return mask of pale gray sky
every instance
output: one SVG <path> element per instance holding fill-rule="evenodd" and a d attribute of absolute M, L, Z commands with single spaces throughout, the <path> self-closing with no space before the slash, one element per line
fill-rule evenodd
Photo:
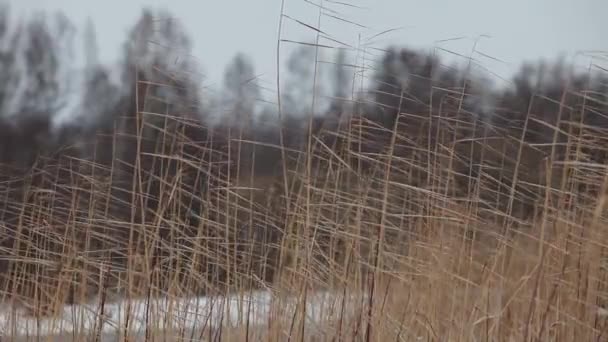
<path fill-rule="evenodd" d="M 502 60 L 506 65 L 477 55 L 493 71 L 501 75 L 507 75 L 525 59 L 554 58 L 563 53 L 571 56 L 580 50 L 597 50 L 608 51 L 608 39 L 607 0 L 423 0 L 339 0 L 360 7 L 360 9 L 325 0 L 324 5 L 341 13 L 342 17 L 365 27 L 354 25 L 326 16 L 322 18 L 321 29 L 340 41 L 356 46 L 359 35 L 366 38 L 389 29 L 402 28 L 376 38 L 370 46 L 383 48 L 390 44 L 400 44 L 428 48 L 440 46 L 466 54 L 472 49 L 474 37 L 488 34 L 491 38 L 480 41 L 477 48 L 480 52 Z M 220 82 L 224 66 L 236 52 L 243 51 L 255 60 L 256 71 L 261 74 L 266 86 L 273 87 L 276 65 L 276 42 L 281 0 L 130 0 L 126 1 L 112 0 L 99 1 L 77 0 L 13 0 L 8 3 L 23 13 L 33 9 L 61 9 L 77 24 L 81 26 L 89 16 L 95 21 L 102 60 L 108 63 L 117 57 L 117 50 L 123 42 L 126 30 L 133 25 L 143 6 L 165 7 L 181 20 L 194 42 L 193 54 L 200 63 L 211 84 Z M 316 26 L 318 9 L 311 4 L 322 0 L 286 0 L 285 13 L 291 17 Z M 282 35 L 284 39 L 312 41 L 316 33 L 290 20 L 286 20 Z M 436 41 L 465 36 L 467 39 L 441 43 Z M 287 55 L 291 47 L 285 44 L 281 54 Z"/>

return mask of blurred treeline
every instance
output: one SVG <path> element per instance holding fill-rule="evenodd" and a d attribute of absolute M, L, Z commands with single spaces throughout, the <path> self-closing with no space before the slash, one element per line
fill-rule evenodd
<path fill-rule="evenodd" d="M 289 59 L 282 91 L 282 121 L 279 125 L 278 104 L 261 101 L 265 85 L 260 85 L 252 62 L 242 54 L 235 56 L 225 71 L 224 89 L 218 93 L 204 92 L 203 79 L 196 63 L 190 57 L 190 40 L 177 21 L 166 11 L 145 10 L 125 40 L 120 65 L 104 66 L 97 59 L 98 51 L 93 24 L 89 23 L 84 32 L 84 67 L 79 69 L 71 68 L 75 47 L 75 26 L 62 14 L 51 15 L 39 13 L 26 19 L 12 18 L 10 8 L 5 5 L 0 12 L 0 44 L 2 88 L 0 95 L 1 164 L 22 170 L 30 168 L 39 156 L 68 154 L 107 165 L 118 158 L 128 163 L 134 152 L 127 139 L 136 132 L 134 120 L 138 113 L 148 116 L 172 115 L 201 123 L 196 133 L 206 138 L 213 129 L 220 135 L 229 127 L 244 134 L 241 140 L 280 145 L 279 128 L 284 130 L 283 147 L 300 148 L 306 141 L 310 113 L 314 113 L 311 132 L 338 130 L 338 123 L 353 117 L 361 117 L 392 130 L 398 113 L 415 116 L 405 120 L 405 133 L 414 141 L 417 135 L 428 135 L 415 117 L 428 117 L 452 110 L 517 138 L 526 124 L 525 141 L 534 145 L 553 142 L 557 121 L 580 120 L 581 124 L 601 130 L 608 127 L 608 120 L 604 114 L 608 89 L 607 77 L 597 72 L 576 72 L 563 62 L 524 64 L 507 87 L 493 88 L 492 82 L 466 68 L 446 65 L 430 54 L 403 49 L 389 48 L 369 73 L 373 74 L 370 89 L 354 91 L 353 75 L 361 70 L 348 62 L 345 51 L 339 51 L 314 81 L 315 47 L 299 47 Z M 258 145 L 259 173 L 277 172 L 280 167 L 280 153 L 277 148 L 263 148 Z M 566 132 L 561 132 L 556 139 L 561 142 Z"/>

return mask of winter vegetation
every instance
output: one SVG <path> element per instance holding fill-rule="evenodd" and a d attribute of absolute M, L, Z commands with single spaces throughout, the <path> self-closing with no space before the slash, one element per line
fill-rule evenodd
<path fill-rule="evenodd" d="M 505 85 L 497 86 L 493 75 L 478 68 L 477 55 L 461 56 L 463 63 L 446 64 L 438 53 L 389 46 L 374 60 L 365 48 L 301 43 L 287 59 L 276 97 L 266 100 L 252 61 L 240 53 L 228 64 L 221 92 L 206 92 L 198 65 L 190 56 L 190 39 L 167 11 L 145 10 L 125 39 L 121 64 L 109 66 L 98 63 L 94 29 L 90 24 L 85 31 L 85 69 L 69 68 L 75 46 L 75 27 L 66 16 L 42 14 L 18 20 L 5 5 L 0 14 L 0 340 L 26 341 L 44 337 L 74 341 L 149 340 L 162 341 L 219 340 L 443 341 L 608 340 L 608 94 L 607 53 L 588 54 L 591 62 L 585 70 L 561 61 L 526 63 Z M 322 11 L 336 16 L 341 3 L 328 2 Z"/>

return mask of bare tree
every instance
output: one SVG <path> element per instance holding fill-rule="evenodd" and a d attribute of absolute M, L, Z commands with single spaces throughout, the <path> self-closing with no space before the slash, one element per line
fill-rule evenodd
<path fill-rule="evenodd" d="M 224 77 L 224 83 L 225 105 L 227 110 L 226 115 L 231 124 L 235 124 L 243 128 L 250 127 L 252 118 L 255 114 L 256 104 L 260 94 L 253 65 L 246 55 L 239 53 L 232 60 L 226 69 Z"/>

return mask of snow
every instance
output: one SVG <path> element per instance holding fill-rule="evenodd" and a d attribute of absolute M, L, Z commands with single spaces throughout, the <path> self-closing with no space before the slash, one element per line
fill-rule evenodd
<path fill-rule="evenodd" d="M 263 326 L 273 317 L 286 318 L 290 320 L 298 303 L 295 297 L 280 298 L 268 291 L 258 291 L 250 293 L 226 296 L 200 297 L 179 299 L 162 298 L 147 300 L 134 300 L 105 304 L 102 315 L 100 305 L 94 303 L 79 305 L 68 305 L 63 308 L 63 313 L 60 317 L 42 318 L 27 316 L 24 310 L 15 308 L 0 311 L 0 335 L 18 337 L 29 336 L 51 336 L 77 334 L 110 334 L 116 336 L 122 334 L 128 326 L 129 334 L 143 335 L 150 321 L 149 327 L 155 331 L 186 330 L 195 330 L 207 328 L 235 328 L 243 325 L 248 321 L 250 327 Z M 332 312 L 339 316 L 342 297 L 328 292 L 310 293 L 306 305 L 308 323 L 318 324 L 331 318 Z M 345 312 L 352 313 L 355 296 L 345 301 L 347 305 Z M 282 312 L 272 314 L 278 307 Z"/>

